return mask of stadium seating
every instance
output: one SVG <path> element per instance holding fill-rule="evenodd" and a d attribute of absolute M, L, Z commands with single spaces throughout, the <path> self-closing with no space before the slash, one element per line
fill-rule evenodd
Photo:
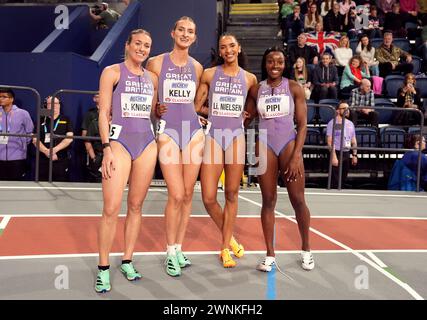
<path fill-rule="evenodd" d="M 397 92 L 398 90 L 402 85 L 404 78 L 404 76 L 400 75 L 390 75 L 385 77 L 385 86 L 387 94 L 388 97 L 393 98 L 397 98 Z"/>

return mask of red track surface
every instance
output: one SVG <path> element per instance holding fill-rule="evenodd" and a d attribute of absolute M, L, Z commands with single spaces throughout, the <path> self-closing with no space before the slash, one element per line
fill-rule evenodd
<path fill-rule="evenodd" d="M 52 254 L 97 253 L 97 229 L 100 217 L 13 217 L 0 237 L 0 256 Z M 345 219 L 327 218 L 317 219 L 312 217 L 312 227 L 349 246 L 353 249 L 427 249 L 427 220 L 375 219 L 365 219 L 349 218 Z M 220 249 L 220 234 L 213 222 L 209 217 L 190 218 L 188 230 L 184 247 L 186 251 L 216 251 Z M 136 246 L 136 251 L 147 252 L 161 252 L 165 250 L 165 242 L 164 221 L 163 217 L 144 217 L 138 242 Z M 244 244 L 246 250 L 265 250 L 260 218 L 238 218 L 235 228 L 235 234 L 238 240 Z M 276 250 L 298 250 L 300 246 L 300 238 L 296 224 L 286 219 L 277 219 Z M 327 240 L 311 232 L 310 237 L 312 250 L 337 250 L 341 248 Z M 124 218 L 120 218 L 115 241 L 112 252 L 123 252 L 123 240 Z"/>

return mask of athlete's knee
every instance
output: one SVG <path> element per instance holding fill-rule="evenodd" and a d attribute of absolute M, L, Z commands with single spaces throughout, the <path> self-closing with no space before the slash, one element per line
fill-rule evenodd
<path fill-rule="evenodd" d="M 275 193 L 270 193 L 272 194 L 263 195 L 262 201 L 262 205 L 264 208 L 273 210 L 275 208 L 277 199 L 277 194 Z"/>
<path fill-rule="evenodd" d="M 186 203 L 186 204 L 191 202 L 192 200 L 193 194 L 193 190 L 185 190 L 185 192 L 183 202 Z"/>
<path fill-rule="evenodd" d="M 103 217 L 109 220 L 113 220 L 118 218 L 118 216 L 120 209 L 120 204 L 105 204 L 103 210 Z"/>
<path fill-rule="evenodd" d="M 217 204 L 217 200 L 216 195 L 207 195 L 203 194 L 202 196 L 202 200 L 204 204 L 205 208 L 209 209 Z"/>
<path fill-rule="evenodd" d="M 130 200 L 127 205 L 128 207 L 128 213 L 131 214 L 141 214 L 142 210 L 142 201 L 136 200 Z"/>
<path fill-rule="evenodd" d="M 234 203 L 238 201 L 238 189 L 234 190 L 225 190 L 225 198 L 227 202 L 229 202 Z"/>
<path fill-rule="evenodd" d="M 169 193 L 169 201 L 176 206 L 177 206 L 181 205 L 184 201 L 185 197 L 185 193 L 180 191 L 176 191 Z"/>
<path fill-rule="evenodd" d="M 291 202 L 293 207 L 296 212 L 300 212 L 306 209 L 306 205 L 305 200 L 303 195 L 299 196 L 297 196 L 292 198 Z"/>

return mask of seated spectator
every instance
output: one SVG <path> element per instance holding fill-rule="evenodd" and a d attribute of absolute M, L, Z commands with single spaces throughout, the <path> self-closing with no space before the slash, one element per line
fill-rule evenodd
<path fill-rule="evenodd" d="M 427 1 L 423 0 L 418 0 L 419 12 L 418 10 L 419 16 L 419 18 L 421 22 L 421 25 L 425 26 L 426 24 L 427 26 Z"/>
<path fill-rule="evenodd" d="M 311 75 L 306 65 L 304 58 L 300 57 L 298 57 L 296 62 L 293 67 L 294 71 L 294 72 L 291 78 L 301 85 L 304 90 L 306 100 L 310 99 L 312 87 L 311 79 Z"/>
<path fill-rule="evenodd" d="M 382 20 L 378 15 L 377 7 L 374 5 L 371 6 L 370 7 L 370 13 L 368 19 L 368 25 L 366 29 L 364 27 L 364 32 L 367 33 L 370 38 L 380 38 L 382 37 L 382 33 L 383 27 L 382 28 L 383 22 Z"/>
<path fill-rule="evenodd" d="M 426 149 L 426 142 L 425 137 L 419 134 L 414 134 L 416 135 L 411 135 L 406 139 L 405 144 L 405 148 L 411 148 L 423 151 Z M 401 159 L 405 166 L 407 166 L 416 176 L 417 172 L 418 164 L 419 151 L 409 151 L 404 154 L 403 159 Z M 427 190 L 427 155 L 422 153 L 421 158 L 420 186 L 424 191 Z"/>
<path fill-rule="evenodd" d="M 343 31 L 344 23 L 344 18 L 346 17 L 339 12 L 339 8 L 340 8 L 338 3 L 334 3 L 333 7 L 329 11 L 324 18 L 324 30 L 328 32 L 335 31 L 335 32 L 339 32 Z"/>
<path fill-rule="evenodd" d="M 314 86 L 312 99 L 316 101 L 323 99 L 337 99 L 338 94 L 337 93 L 338 73 L 336 68 L 331 62 L 332 59 L 329 53 L 325 52 L 322 56 L 321 63 L 316 66 L 313 72 L 313 78 L 312 76 Z"/>
<path fill-rule="evenodd" d="M 289 67 L 293 66 L 295 63 L 297 58 L 299 57 L 303 57 L 307 63 L 308 64 L 317 64 L 318 62 L 318 55 L 317 50 L 313 47 L 306 44 L 307 40 L 307 36 L 303 33 L 298 36 L 297 40 L 297 44 L 295 45 L 290 46 L 288 51 L 289 57 Z"/>
<path fill-rule="evenodd" d="M 343 0 L 339 3 L 340 9 L 340 13 L 343 15 L 345 15 L 350 12 L 350 8 L 354 8 L 356 7 L 356 3 L 354 1 L 350 0 Z"/>
<path fill-rule="evenodd" d="M 120 17 L 120 14 L 115 11 L 112 9 L 110 9 L 108 3 L 104 2 L 99 5 L 95 5 L 92 9 L 91 7 L 89 11 L 91 17 L 97 24 L 97 29 L 110 29 Z"/>
<path fill-rule="evenodd" d="M 296 4 L 297 5 L 299 4 L 293 0 L 283 0 L 280 9 L 280 15 L 282 20 L 286 19 L 289 15 L 293 13 L 293 10 Z"/>
<path fill-rule="evenodd" d="M 406 21 L 410 21 L 416 23 L 417 23 L 418 10 L 419 11 L 420 9 L 417 0 L 399 0 L 400 8 L 400 12 L 408 14 L 408 20 Z"/>
<path fill-rule="evenodd" d="M 356 54 L 360 55 L 364 63 L 367 63 L 370 72 L 372 76 L 379 76 L 379 66 L 378 68 L 379 63 L 375 58 L 375 49 L 371 44 L 371 42 L 368 36 L 369 35 L 363 35 L 361 38 L 359 43 L 356 49 Z"/>
<path fill-rule="evenodd" d="M 92 140 L 88 140 L 84 142 L 84 143 L 87 154 L 87 159 L 86 164 L 88 176 L 88 182 L 102 182 L 102 175 L 99 170 L 102 164 L 103 154 L 103 150 L 101 141 Z M 95 107 L 90 109 L 85 115 L 82 124 L 82 136 L 100 137 L 99 130 L 98 122 L 99 114 L 99 94 L 93 95 L 93 100 L 95 104 Z"/>
<path fill-rule="evenodd" d="M 421 101 L 420 96 L 420 92 L 418 88 L 416 88 L 416 78 L 412 73 L 408 73 L 405 77 L 402 87 L 398 89 L 397 98 L 397 107 L 401 108 L 416 109 L 420 110 L 424 116 L 425 110 Z M 394 124 L 399 125 L 407 126 L 416 125 L 420 125 L 421 123 L 420 115 L 418 113 L 409 111 L 398 111 L 394 120 Z"/>
<path fill-rule="evenodd" d="M 52 157 L 53 165 L 52 177 L 54 181 L 69 181 L 69 152 L 72 139 L 60 138 L 52 140 L 50 134 L 50 129 L 51 121 L 50 117 L 44 117 L 43 121 L 41 121 L 40 134 L 40 146 L 36 144 L 37 140 L 33 137 L 33 143 L 40 152 L 39 180 L 44 181 L 48 180 L 49 176 L 49 163 L 50 151 L 49 149 L 52 143 L 53 151 Z M 54 106 L 54 115 L 53 132 L 58 135 L 73 136 L 73 128 L 70 119 L 66 116 L 60 114 L 61 104 L 59 99 L 55 97 Z M 44 106 L 50 111 L 52 107 L 52 97 L 50 96 L 45 99 Z"/>
<path fill-rule="evenodd" d="M 309 12 L 305 15 L 304 25 L 304 29 L 306 33 L 307 32 L 315 31 L 315 27 L 317 23 L 319 23 L 323 25 L 323 20 L 322 16 L 318 13 L 317 9 L 317 5 L 316 3 L 312 3 L 309 8 Z"/>
<path fill-rule="evenodd" d="M 352 90 L 359 87 L 361 83 L 363 78 L 370 78 L 369 68 L 366 63 L 364 63 L 360 56 L 355 56 L 350 59 L 349 66 L 348 64 L 345 68 L 341 79 L 340 88 L 342 95 L 349 95 Z"/>
<path fill-rule="evenodd" d="M 367 79 L 363 79 L 361 83 L 359 88 L 356 88 L 351 91 L 351 97 L 350 102 L 352 108 L 356 107 L 361 109 L 353 110 L 351 111 L 350 118 L 357 127 L 360 121 L 358 120 L 362 119 L 373 127 L 378 128 L 378 124 L 379 122 L 378 118 L 379 114 L 372 109 L 375 105 L 374 91 L 371 88 L 371 82 Z"/>
<path fill-rule="evenodd" d="M 384 15 L 390 12 L 392 12 L 392 9 L 393 5 L 398 1 L 396 0 L 377 0 L 378 7 L 382 12 Z"/>
<path fill-rule="evenodd" d="M 358 29 L 356 29 L 356 19 L 358 18 L 356 10 L 356 8 L 352 6 L 348 12 L 344 14 L 344 19 L 343 32 L 346 32 L 349 38 L 349 39 L 353 39 L 357 37 L 357 36 L 361 31 Z"/>
<path fill-rule="evenodd" d="M 305 15 L 310 11 L 310 8 L 312 4 L 314 4 L 318 5 L 318 1 L 316 0 L 308 0 L 304 2 L 302 1 L 300 1 L 301 5 L 301 13 Z"/>
<path fill-rule="evenodd" d="M 338 12 L 339 10 L 339 5 L 336 0 L 323 0 L 323 1 L 320 6 L 320 13 L 322 17 L 324 17 L 332 10 L 336 3 L 338 6 Z M 338 31 L 338 29 L 336 30 L 332 29 L 332 30 L 337 31 Z M 326 30 L 325 28 L 326 31 L 330 31 L 330 30 Z"/>
<path fill-rule="evenodd" d="M 335 127 L 333 127 L 333 119 L 331 119 L 327 125 L 327 144 L 332 150 L 331 157 L 332 155 L 332 165 L 331 188 L 338 188 L 339 180 L 339 164 L 341 145 L 343 151 L 341 185 L 342 187 L 347 177 L 350 166 L 350 151 L 353 155 L 351 161 L 353 166 L 357 166 L 357 150 L 355 149 L 351 150 L 351 148 L 357 148 L 357 142 L 355 132 L 355 127 L 351 120 L 345 119 L 348 114 L 349 107 L 347 103 L 341 102 L 336 108 L 336 120 Z M 343 123 L 344 121 L 344 135 L 342 145 L 341 144 L 341 135 Z M 334 135 L 334 143 L 332 146 L 332 135 Z"/>
<path fill-rule="evenodd" d="M 394 37 L 401 38 L 405 38 L 407 35 L 407 31 L 405 28 L 405 24 L 407 21 L 408 14 L 402 13 L 400 11 L 400 7 L 399 3 L 395 3 L 392 7 L 392 11 L 387 13 L 385 16 L 384 26 L 384 30 L 388 30 L 392 32 Z"/>
<path fill-rule="evenodd" d="M 284 23 L 283 25 L 282 23 L 282 33 L 287 40 L 294 39 L 296 39 L 304 30 L 304 17 L 305 16 L 300 13 L 300 7 L 299 5 L 295 5 L 293 9 L 293 13 L 292 13 L 285 18 Z"/>
<path fill-rule="evenodd" d="M 316 47 L 318 53 L 321 54 L 328 51 L 331 55 L 338 46 L 340 37 L 341 37 L 340 33 L 334 32 L 326 33 L 328 32 L 323 31 L 323 25 L 319 23 L 316 23 L 315 32 L 311 32 L 307 34 L 307 45 Z"/>
<path fill-rule="evenodd" d="M 12 136 L 0 136 L 0 180 L 22 180 L 26 172 L 27 146 L 31 140 L 31 138 Z M 29 114 L 27 111 L 19 108 L 14 104 L 15 95 L 12 89 L 0 88 L 0 133 L 28 134 L 32 134 L 34 128 L 33 123 Z"/>
<path fill-rule="evenodd" d="M 393 33 L 386 31 L 383 38 L 383 43 L 377 48 L 375 53 L 375 57 L 379 62 L 380 76 L 385 78 L 385 76 L 390 74 L 394 71 L 401 72 L 405 74 L 413 72 L 412 56 L 410 54 L 398 47 L 393 45 Z M 404 61 L 401 60 L 403 57 Z"/>
<path fill-rule="evenodd" d="M 344 69 L 344 67 L 349 65 L 349 61 L 353 56 L 353 52 L 351 48 L 350 47 L 349 38 L 346 36 L 342 36 L 339 42 L 338 48 L 335 49 L 333 53 L 335 58 L 335 63 L 337 67 L 339 74 L 340 75 L 341 75 Z"/>

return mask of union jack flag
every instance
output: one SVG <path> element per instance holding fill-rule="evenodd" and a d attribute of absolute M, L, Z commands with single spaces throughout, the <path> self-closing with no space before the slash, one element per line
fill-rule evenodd
<path fill-rule="evenodd" d="M 328 33 L 324 31 L 320 32 L 306 33 L 307 39 L 307 45 L 314 46 L 316 47 L 319 54 L 322 54 L 325 50 L 330 49 L 327 51 L 333 52 L 338 46 L 341 35 L 338 33 L 332 32 Z"/>

